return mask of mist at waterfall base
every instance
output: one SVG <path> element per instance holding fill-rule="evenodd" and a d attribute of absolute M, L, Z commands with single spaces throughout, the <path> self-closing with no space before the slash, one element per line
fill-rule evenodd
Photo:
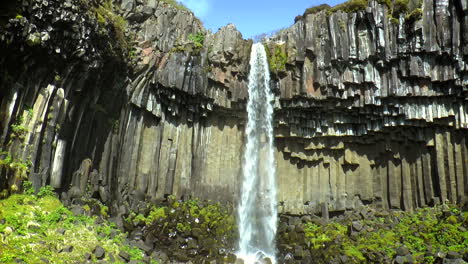
<path fill-rule="evenodd" d="M 239 251 L 236 256 L 244 260 L 244 264 L 262 263 L 263 258 L 270 258 L 272 263 L 276 263 L 275 256 L 275 240 L 277 224 L 277 203 L 276 198 L 277 194 L 275 174 L 273 141 L 273 129 L 272 125 L 273 115 L 273 104 L 274 96 L 269 87 L 270 78 L 266 53 L 262 43 L 257 43 L 252 46 L 248 89 L 249 97 L 247 106 L 248 118 L 246 129 L 246 142 L 243 164 L 243 174 L 240 200 L 238 209 L 239 227 Z"/>

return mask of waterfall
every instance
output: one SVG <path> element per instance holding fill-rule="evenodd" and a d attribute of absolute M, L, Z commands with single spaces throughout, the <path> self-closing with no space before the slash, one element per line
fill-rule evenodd
<path fill-rule="evenodd" d="M 277 193 L 275 175 L 273 129 L 272 125 L 274 96 L 269 87 L 270 76 L 265 49 L 261 43 L 257 43 L 252 46 L 248 89 L 249 97 L 247 106 L 248 118 L 246 129 L 247 142 L 244 153 L 242 187 L 238 210 L 239 224 L 239 248 L 238 257 L 242 258 L 246 264 L 260 262 L 263 258 L 268 257 L 275 263 L 275 239 L 277 224 L 277 204 L 276 197 Z"/>

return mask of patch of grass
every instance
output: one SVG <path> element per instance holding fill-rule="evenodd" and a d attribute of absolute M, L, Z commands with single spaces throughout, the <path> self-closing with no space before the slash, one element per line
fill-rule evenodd
<path fill-rule="evenodd" d="M 311 7 L 306 9 L 303 15 L 304 16 L 308 15 L 309 14 L 315 14 L 320 12 L 324 10 L 329 10 L 331 7 L 327 4 L 322 4 L 320 5 Z"/>
<path fill-rule="evenodd" d="M 28 182 L 23 188 L 28 191 L 23 194 L 15 194 L 5 199 L 0 201 L 0 218 L 5 220 L 0 226 L 0 263 L 15 263 L 14 261 L 21 260 L 27 263 L 42 263 L 42 259 L 47 259 L 51 263 L 73 263 L 82 262 L 86 253 L 91 253 L 95 247 L 99 245 L 104 248 L 106 252 L 105 261 L 110 261 L 109 254 L 116 256 L 122 251 L 128 252 L 134 260 L 141 260 L 143 255 L 142 250 L 124 245 L 126 234 L 121 233 L 114 224 L 106 221 L 96 225 L 96 218 L 80 215 L 75 215 L 60 202 L 55 196 L 50 194 L 51 188 L 43 188 L 41 197 L 29 194 L 31 186 Z M 74 247 L 71 252 L 61 253 L 61 249 L 66 246 Z M 96 260 L 93 255 L 92 260 L 93 264 Z"/>
<path fill-rule="evenodd" d="M 178 1 L 172 0 L 160 0 L 160 2 L 163 2 L 168 4 L 179 10 L 191 12 L 192 11 L 188 8 L 182 3 Z"/>

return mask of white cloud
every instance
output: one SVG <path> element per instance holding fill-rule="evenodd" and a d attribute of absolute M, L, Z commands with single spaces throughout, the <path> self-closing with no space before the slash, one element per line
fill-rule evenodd
<path fill-rule="evenodd" d="M 211 0 L 180 0 L 180 2 L 181 2 L 195 13 L 195 15 L 201 18 L 203 18 L 207 15 L 211 8 Z"/>

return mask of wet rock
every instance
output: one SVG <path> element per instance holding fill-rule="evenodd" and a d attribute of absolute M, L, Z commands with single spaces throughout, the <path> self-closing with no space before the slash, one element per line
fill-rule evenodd
<path fill-rule="evenodd" d="M 459 253 L 454 251 L 451 251 L 447 252 L 446 258 L 451 259 L 457 259 L 461 257 Z"/>
<path fill-rule="evenodd" d="M 128 262 L 130 259 L 130 255 L 125 251 L 120 251 L 119 254 L 120 257 L 124 260 Z"/>
<path fill-rule="evenodd" d="M 362 231 L 364 227 L 363 226 L 360 222 L 355 221 L 355 222 L 352 223 L 352 228 L 353 230 L 358 232 Z"/>
<path fill-rule="evenodd" d="M 96 246 L 94 250 L 93 249 L 93 253 L 97 259 L 103 259 L 105 256 L 105 250 L 100 246 Z"/>
<path fill-rule="evenodd" d="M 64 253 L 69 253 L 73 251 L 74 247 L 72 246 L 67 246 L 63 247 L 63 248 L 59 250 L 59 253 L 66 252 Z"/>
<path fill-rule="evenodd" d="M 244 264 L 244 260 L 240 258 L 237 258 L 235 262 L 235 264 Z"/>
<path fill-rule="evenodd" d="M 406 256 L 406 255 L 410 254 L 410 252 L 408 248 L 404 246 L 403 247 L 399 247 L 396 251 L 397 256 Z"/>

